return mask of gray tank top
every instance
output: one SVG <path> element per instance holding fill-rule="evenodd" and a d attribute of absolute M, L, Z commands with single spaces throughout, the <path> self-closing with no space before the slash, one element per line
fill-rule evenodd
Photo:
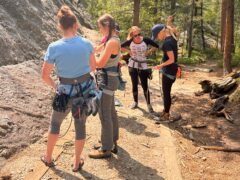
<path fill-rule="evenodd" d="M 120 50 L 121 50 L 121 46 L 120 39 L 117 37 L 114 36 L 109 39 L 112 39 L 113 38 L 117 40 L 118 41 L 119 41 L 119 52 L 116 57 L 112 58 L 110 57 L 107 62 L 105 66 L 103 67 L 106 68 L 113 67 L 117 67 L 118 65 L 119 60 L 121 55 L 121 51 Z"/>

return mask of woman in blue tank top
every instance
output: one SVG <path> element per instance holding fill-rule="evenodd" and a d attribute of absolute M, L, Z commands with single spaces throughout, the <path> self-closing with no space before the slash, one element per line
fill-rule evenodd
<path fill-rule="evenodd" d="M 59 135 L 60 127 L 63 120 L 71 110 L 73 105 L 73 97 L 79 96 L 88 90 L 92 89 L 92 90 L 96 89 L 95 84 L 90 76 L 90 72 L 95 70 L 95 59 L 91 43 L 87 39 L 77 36 L 77 31 L 79 27 L 79 24 L 76 17 L 68 6 L 62 6 L 57 15 L 58 21 L 58 26 L 62 34 L 62 39 L 59 40 L 50 44 L 45 55 L 42 70 L 42 79 L 51 87 L 55 90 L 57 99 L 64 107 L 59 107 L 59 103 L 53 103 L 53 112 L 51 118 L 46 152 L 41 158 L 45 165 L 51 167 L 55 165 L 52 158 L 52 154 Z M 75 153 L 73 167 L 74 172 L 79 171 L 85 162 L 80 157 L 85 141 L 86 132 L 85 131 L 85 123 L 87 115 L 83 113 L 79 114 L 79 116 L 74 115 L 74 122 L 76 135 L 75 144 Z M 50 75 L 53 70 L 54 66 L 58 77 L 59 77 L 60 84 L 57 86 Z"/>

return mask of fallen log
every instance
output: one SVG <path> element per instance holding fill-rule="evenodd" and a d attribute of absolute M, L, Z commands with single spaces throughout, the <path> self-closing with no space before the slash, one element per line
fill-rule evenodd
<path fill-rule="evenodd" d="M 215 112 L 223 110 L 225 106 L 229 99 L 229 96 L 227 95 L 225 95 L 221 97 L 216 100 L 211 110 L 213 112 Z"/>
<path fill-rule="evenodd" d="M 188 68 L 187 70 L 191 71 L 192 72 L 197 72 L 195 71 L 200 72 L 204 72 L 209 73 L 215 71 L 213 69 L 205 68 L 200 68 L 197 67 L 193 68 Z"/>
<path fill-rule="evenodd" d="M 229 78 L 226 78 L 222 80 L 216 81 L 218 82 L 213 83 L 212 88 L 212 92 L 219 94 L 225 94 L 229 92 L 231 90 L 236 86 L 236 80 L 231 77 L 227 77 Z"/>
<path fill-rule="evenodd" d="M 232 103 L 234 103 L 239 104 L 240 102 L 240 85 L 230 96 L 230 100 L 228 100 Z"/>
<path fill-rule="evenodd" d="M 236 72 L 233 72 L 226 76 L 228 77 L 232 77 L 234 79 L 240 78 L 240 71 Z"/>
<path fill-rule="evenodd" d="M 214 146 L 202 146 L 200 147 L 206 150 L 214 150 L 218 151 L 231 152 L 240 152 L 240 148 L 238 147 L 239 148 L 232 147 L 228 147 Z"/>
<path fill-rule="evenodd" d="M 207 80 L 202 80 L 204 81 L 200 81 L 199 83 L 201 86 L 204 93 L 210 93 L 212 90 L 212 85 L 211 81 Z"/>
<path fill-rule="evenodd" d="M 225 119 L 231 123 L 234 123 L 234 121 L 230 114 L 228 114 L 230 113 L 226 111 L 225 108 L 219 112 L 215 112 L 217 113 L 214 115 L 218 116 L 222 116 L 226 118 Z"/>

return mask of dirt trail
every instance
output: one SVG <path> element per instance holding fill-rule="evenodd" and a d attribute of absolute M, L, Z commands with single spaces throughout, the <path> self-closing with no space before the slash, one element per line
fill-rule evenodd
<path fill-rule="evenodd" d="M 93 160 L 88 158 L 87 155 L 91 149 L 93 144 L 97 142 L 100 134 L 100 123 L 98 117 L 90 117 L 87 122 L 87 142 L 83 153 L 86 163 L 83 170 L 80 174 L 71 172 L 71 167 L 73 152 L 73 142 L 74 138 L 73 131 L 71 127 L 69 138 L 64 141 L 63 151 L 57 161 L 57 169 L 49 170 L 41 179 L 49 179 L 50 177 L 54 179 L 76 179 L 80 178 L 93 179 L 172 179 L 167 177 L 173 177 L 171 171 L 175 169 L 180 172 L 178 166 L 175 167 L 166 163 L 169 159 L 165 159 L 166 153 L 173 152 L 174 139 L 172 139 L 168 129 L 161 131 L 161 129 L 166 127 L 155 125 L 146 111 L 145 112 L 146 107 L 144 102 L 140 99 L 140 106 L 144 109 L 130 110 L 128 107 L 131 102 L 129 78 L 127 74 L 126 68 L 124 68 L 125 78 L 128 82 L 125 98 L 123 92 L 117 92 L 117 97 L 124 106 L 117 108 L 119 118 L 120 132 L 120 140 L 119 142 L 120 150 L 118 155 L 114 155 L 110 160 Z M 22 179 L 32 171 L 40 170 L 38 169 L 42 167 L 34 167 L 39 164 L 39 157 L 43 152 L 46 142 L 46 138 L 44 138 L 9 160 L 7 164 L 2 169 L 1 173 L 5 175 L 10 175 L 14 179 Z M 70 119 L 68 118 L 63 125 L 62 134 L 68 125 L 69 125 Z M 170 159 L 175 162 L 177 160 L 173 158 Z M 166 157 L 171 157 L 170 154 Z"/>
<path fill-rule="evenodd" d="M 201 112 L 209 106 L 209 102 L 208 97 L 196 97 L 192 94 L 201 88 L 196 82 L 205 78 L 218 79 L 214 73 L 184 72 L 183 79 L 177 80 L 173 87 L 173 94 L 178 97 L 172 108 L 182 114 L 184 120 L 170 124 L 155 125 L 151 117 L 146 111 L 146 107 L 140 86 L 140 108 L 136 110 L 131 110 L 127 107 L 132 103 L 131 88 L 127 68 L 123 67 L 124 78 L 128 80 L 127 89 L 125 93 L 119 91 L 116 96 L 124 106 L 117 108 L 120 127 L 120 138 L 119 143 L 120 149 L 119 154 L 114 156 L 108 160 L 92 160 L 86 156 L 91 149 L 93 144 L 96 143 L 100 135 L 100 123 L 98 117 L 90 117 L 87 122 L 87 140 L 83 155 L 85 159 L 85 164 L 83 170 L 79 173 L 71 173 L 71 166 L 73 155 L 73 149 L 74 131 L 72 127 L 67 138 L 60 140 L 58 147 L 62 152 L 57 160 L 57 165 L 56 169 L 50 169 L 43 175 L 42 179 L 147 179 L 238 179 L 240 156 L 238 153 L 228 153 L 202 150 L 199 146 L 206 144 L 218 143 L 224 140 L 225 142 L 234 141 L 236 145 L 239 142 L 225 136 L 217 137 L 223 131 L 218 130 L 220 126 L 226 130 L 231 126 L 222 118 L 202 117 Z M 14 179 L 22 179 L 27 175 L 46 167 L 39 161 L 39 156 L 43 153 L 46 143 L 46 136 L 40 140 L 12 158 L 7 163 L 0 172 L 3 175 L 9 175 Z M 160 95 L 158 82 L 159 81 L 157 72 L 154 72 L 154 78 L 150 83 L 151 94 L 153 106 L 156 111 L 162 110 L 162 101 Z M 191 135 L 189 137 L 189 131 L 185 131 L 183 127 L 187 124 L 192 124 L 197 122 L 203 122 L 208 123 L 207 129 L 202 129 L 198 130 L 190 129 Z M 69 117 L 63 124 L 62 134 L 64 133 L 70 122 Z M 236 131 L 231 132 L 237 137 Z M 189 139 L 192 135 L 193 140 Z M 238 118 L 236 123 L 239 123 Z"/>

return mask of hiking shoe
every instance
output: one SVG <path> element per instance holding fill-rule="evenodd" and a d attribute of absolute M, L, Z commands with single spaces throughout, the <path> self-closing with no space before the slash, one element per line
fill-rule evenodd
<path fill-rule="evenodd" d="M 92 153 L 91 151 L 89 155 L 88 155 L 90 158 L 97 159 L 110 158 L 112 155 L 111 151 L 107 150 L 102 150 L 100 147 L 100 149 L 92 151 Z"/>
<path fill-rule="evenodd" d="M 114 143 L 113 147 L 111 151 L 112 153 L 117 154 L 118 152 L 118 147 L 117 143 Z M 100 143 L 98 143 L 94 145 L 93 148 L 93 149 L 97 150 L 102 148 L 102 144 Z"/>
<path fill-rule="evenodd" d="M 159 124 L 163 121 L 169 121 L 170 119 L 170 114 L 165 112 L 160 113 L 160 116 L 158 116 L 154 117 L 155 123 L 155 124 Z"/>
<path fill-rule="evenodd" d="M 133 102 L 131 106 L 130 105 L 130 109 L 136 109 L 138 107 L 138 103 L 137 102 Z"/>
<path fill-rule="evenodd" d="M 114 143 L 113 147 L 111 151 L 112 153 L 117 154 L 118 152 L 118 147 L 117 143 Z"/>
<path fill-rule="evenodd" d="M 154 111 L 151 105 L 152 104 L 147 104 L 148 112 L 150 113 L 154 113 Z"/>

